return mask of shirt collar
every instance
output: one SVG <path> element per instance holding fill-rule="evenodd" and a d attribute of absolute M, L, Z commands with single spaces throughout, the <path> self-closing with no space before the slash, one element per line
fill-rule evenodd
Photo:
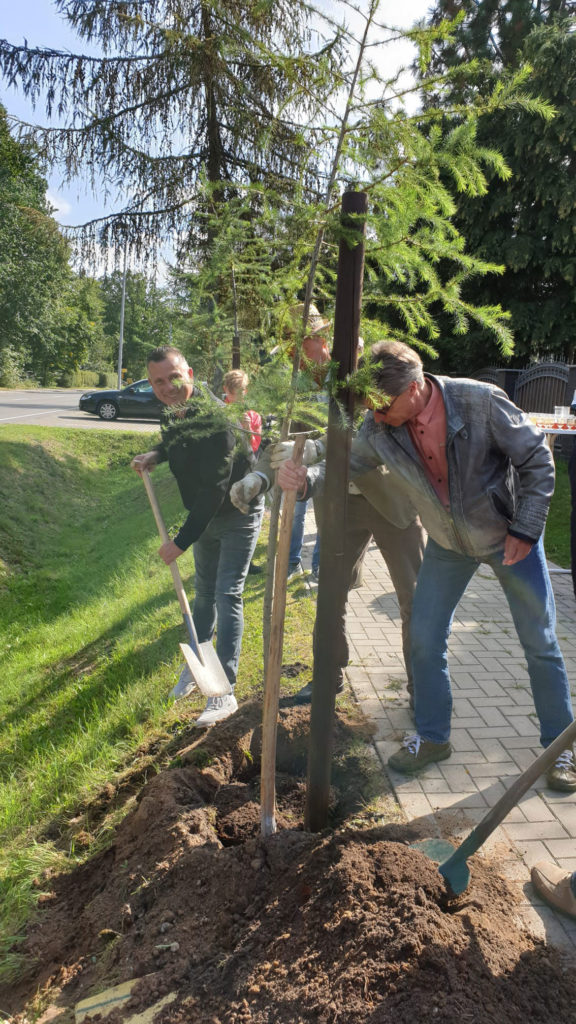
<path fill-rule="evenodd" d="M 429 378 L 425 379 L 430 382 L 431 388 L 430 395 L 426 404 L 419 414 L 408 421 L 407 425 L 420 425 L 422 426 L 429 425 L 431 421 L 435 419 L 440 407 L 442 407 L 443 403 L 441 392 L 438 386 Z"/>

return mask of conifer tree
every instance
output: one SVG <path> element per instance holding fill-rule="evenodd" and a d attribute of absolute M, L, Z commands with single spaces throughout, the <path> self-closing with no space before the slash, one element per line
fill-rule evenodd
<path fill-rule="evenodd" d="M 328 308 L 332 299 L 339 236 L 338 213 L 342 190 L 355 185 L 369 191 L 371 218 L 367 241 L 368 280 L 365 295 L 375 320 L 372 332 L 394 330 L 403 337 L 433 344 L 438 335 L 437 315 L 444 310 L 462 335 L 474 318 L 506 348 L 511 339 L 496 303 L 472 303 L 461 291 L 471 276 L 495 271 L 495 261 L 473 258 L 453 223 L 456 195 L 480 195 L 486 188 L 486 175 L 507 175 L 506 165 L 492 150 L 478 145 L 476 135 L 479 110 L 518 106 L 514 81 L 496 95 L 489 90 L 473 110 L 462 107 L 460 122 L 448 133 L 441 132 L 442 112 L 408 113 L 397 74 L 383 78 L 366 50 L 357 62 L 358 42 L 344 28 L 330 24 L 322 53 L 309 54 L 302 43 L 303 13 L 297 4 L 288 19 L 281 4 L 271 7 L 255 0 L 228 0 L 216 6 L 184 0 L 58 0 L 59 7 L 86 40 L 97 40 L 111 52 L 97 59 L 1 44 L 0 70 L 35 100 L 46 90 L 47 112 L 57 109 L 67 122 L 64 128 L 38 130 L 36 136 L 48 151 L 64 160 L 70 176 L 87 160 L 111 187 L 124 187 L 129 202 L 100 224 L 89 225 L 84 237 L 107 244 L 129 241 L 136 251 L 147 252 L 160 238 L 178 230 L 195 298 L 191 336 L 200 324 L 211 340 L 223 329 L 262 332 L 270 342 L 282 340 L 282 322 L 294 301 L 306 295 Z M 421 65 L 428 63 L 432 37 L 446 38 L 443 25 L 431 33 L 417 28 L 410 35 L 420 45 Z M 381 29 L 391 45 L 399 33 L 377 23 L 378 0 L 371 0 L 365 23 Z M 350 49 L 352 56 L 334 68 L 338 50 Z M 436 81 L 438 94 L 446 94 L 452 80 Z M 443 260 L 449 273 L 439 273 Z"/>
<path fill-rule="evenodd" d="M 34 129 L 34 137 L 48 158 L 63 164 L 68 180 L 85 171 L 116 201 L 112 215 L 84 227 L 83 241 L 122 249 L 127 241 L 135 255 L 147 256 L 159 241 L 177 233 L 181 251 L 197 255 L 210 236 L 205 233 L 207 190 L 212 210 L 229 199 L 240 184 L 282 182 L 284 190 L 302 179 L 302 166 L 308 167 L 311 136 L 304 138 L 302 124 L 315 114 L 319 95 L 338 77 L 332 44 L 316 55 L 307 51 L 306 4 L 289 0 L 220 0 L 217 4 L 204 0 L 56 0 L 58 9 L 84 41 L 98 44 L 104 56 L 96 57 L 0 42 L 0 70 L 9 82 L 19 85 L 31 102 L 44 105 L 47 116 L 58 114 L 64 126 Z"/>
<path fill-rule="evenodd" d="M 488 170 L 489 187 L 485 195 L 459 197 L 455 223 L 467 241 L 469 253 L 506 264 L 502 276 L 490 275 L 464 286 L 463 296 L 477 303 L 499 304 L 510 312 L 515 341 L 514 364 L 522 366 L 535 357 L 574 360 L 576 324 L 576 196 L 573 140 L 576 127 L 576 42 L 571 15 L 576 11 L 576 4 L 567 0 L 552 0 L 548 3 L 518 0 L 438 0 L 431 23 L 439 24 L 444 16 L 464 15 L 449 41 L 439 40 L 433 47 L 426 92 L 427 102 L 445 108 L 447 124 L 459 123 L 454 111 L 461 103 L 478 104 L 490 89 L 504 88 L 507 76 L 525 63 L 533 69 L 526 88 L 556 113 L 545 120 L 528 109 L 496 110 L 480 117 L 478 135 L 480 144 L 499 149 L 513 174 L 505 181 Z M 459 370 L 463 364 L 471 370 L 500 359 L 501 354 L 491 335 L 482 328 L 469 331 L 463 345 L 444 322 L 445 338 L 440 346 L 445 370 Z M 478 59 L 476 72 L 465 81 L 456 71 L 459 60 L 474 57 Z M 440 97 L 434 91 L 434 77 L 450 72 L 453 86 Z"/>

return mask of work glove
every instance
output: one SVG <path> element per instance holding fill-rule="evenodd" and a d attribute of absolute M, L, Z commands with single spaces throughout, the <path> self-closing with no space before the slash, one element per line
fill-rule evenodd
<path fill-rule="evenodd" d="M 159 454 L 155 449 L 151 451 L 135 456 L 129 465 L 140 475 L 142 469 L 152 471 L 158 463 Z"/>
<path fill-rule="evenodd" d="M 230 490 L 230 499 L 233 505 L 239 509 L 242 513 L 246 514 L 250 511 L 249 507 L 250 503 L 260 492 L 265 483 L 262 477 L 256 473 L 250 473 L 242 479 L 233 484 Z"/>
<path fill-rule="evenodd" d="M 269 463 L 271 468 L 275 470 L 279 468 L 284 462 L 292 458 L 295 441 L 285 441 L 274 444 L 269 451 Z M 323 452 L 318 447 L 316 442 L 310 438 L 305 441 L 302 459 L 302 464 L 306 466 L 312 465 L 323 458 Z"/>

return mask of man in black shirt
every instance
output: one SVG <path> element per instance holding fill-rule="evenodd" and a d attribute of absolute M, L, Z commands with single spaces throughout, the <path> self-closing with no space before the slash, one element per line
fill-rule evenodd
<path fill-rule="evenodd" d="M 247 517 L 229 502 L 230 487 L 250 470 L 253 460 L 248 433 L 230 421 L 223 404 L 204 387 L 195 384 L 193 372 L 183 355 L 175 348 L 165 346 L 152 351 L 148 361 L 148 378 L 157 397 L 166 406 L 161 419 L 162 443 L 151 451 L 135 457 L 131 465 L 138 472 L 144 468 L 151 470 L 160 462 L 168 461 L 179 488 L 188 516 L 174 538 L 160 547 L 159 554 L 167 566 L 193 545 L 196 572 L 193 619 L 200 643 L 211 639 L 218 621 L 217 652 L 231 685 L 235 686 L 244 624 L 242 595 L 246 576 L 261 526 L 264 499 L 252 504 Z M 236 698 L 232 694 L 209 699 L 196 724 L 203 727 L 225 718 L 237 711 Z M 194 685 L 185 668 L 177 689 L 177 696 L 186 696 Z"/>

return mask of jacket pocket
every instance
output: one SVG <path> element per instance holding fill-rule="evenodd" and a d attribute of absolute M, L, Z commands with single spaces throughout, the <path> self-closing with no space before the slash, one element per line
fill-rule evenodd
<path fill-rule="evenodd" d="M 513 520 L 513 503 L 510 495 L 508 493 L 505 498 L 503 497 L 495 491 L 490 491 L 490 498 L 494 509 L 499 516 L 503 518 L 510 524 Z"/>

